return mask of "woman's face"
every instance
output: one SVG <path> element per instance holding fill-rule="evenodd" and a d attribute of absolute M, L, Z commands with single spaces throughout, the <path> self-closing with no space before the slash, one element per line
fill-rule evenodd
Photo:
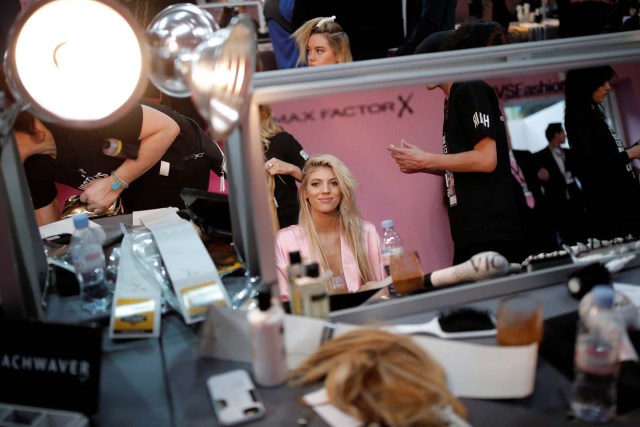
<path fill-rule="evenodd" d="M 609 82 L 605 82 L 602 86 L 598 87 L 593 93 L 592 95 L 593 101 L 599 104 L 600 104 L 604 101 L 608 94 L 611 89 Z"/>
<path fill-rule="evenodd" d="M 342 196 L 337 179 L 331 168 L 327 167 L 319 167 L 310 173 L 308 181 L 305 188 L 305 196 L 309 203 L 311 210 L 323 213 L 328 213 L 335 212 L 338 208 L 340 204 Z"/>
<path fill-rule="evenodd" d="M 329 65 L 338 63 L 338 59 L 336 55 L 329 45 L 327 38 L 321 34 L 312 34 L 308 40 L 307 49 L 307 62 L 310 67 L 325 65 Z"/>

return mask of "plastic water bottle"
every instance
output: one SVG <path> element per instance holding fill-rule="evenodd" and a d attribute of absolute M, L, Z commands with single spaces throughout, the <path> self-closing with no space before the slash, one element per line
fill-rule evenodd
<path fill-rule="evenodd" d="M 386 219 L 381 222 L 383 230 L 381 245 L 381 249 L 385 271 L 387 276 L 390 276 L 390 257 L 395 254 L 401 254 L 404 250 L 402 241 L 394 227 L 394 221 L 390 219 Z"/>
<path fill-rule="evenodd" d="M 617 380 L 619 372 L 619 354 L 623 329 L 620 317 L 613 309 L 613 299 L 614 295 L 612 287 L 599 285 L 592 289 L 592 305 L 580 319 L 576 342 L 574 362 L 575 376 L 572 393 L 571 408 L 575 417 L 586 422 L 602 423 L 608 421 L 615 415 L 617 396 Z"/>
<path fill-rule="evenodd" d="M 70 250 L 72 259 L 80 289 L 80 293 L 82 300 L 82 307 L 90 312 L 107 311 L 109 307 L 109 290 L 105 281 L 105 257 L 99 235 L 89 228 L 89 221 L 87 215 L 81 214 L 73 217 L 73 221 L 75 230 L 71 238 Z"/>

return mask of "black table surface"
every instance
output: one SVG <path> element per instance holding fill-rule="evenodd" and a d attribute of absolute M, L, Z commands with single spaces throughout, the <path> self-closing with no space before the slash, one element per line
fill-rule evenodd
<path fill-rule="evenodd" d="M 239 368 L 251 371 L 251 366 L 245 363 L 233 362 L 198 356 L 195 350 L 199 324 L 187 325 L 179 314 L 170 313 L 163 316 L 161 338 L 122 340 L 111 340 L 105 327 L 104 333 L 99 410 L 91 419 L 99 426 L 208 427 L 218 425 L 206 386 L 206 380 L 212 375 Z M 571 383 L 569 379 L 543 358 L 539 356 L 533 395 L 523 399 L 496 400 L 462 399 L 469 412 L 471 424 L 476 427 L 527 426 L 570 426 L 583 425 L 567 417 Z M 300 403 L 300 395 L 313 389 L 298 390 L 283 386 L 272 388 L 257 388 L 268 412 L 266 417 L 251 424 L 263 426 L 282 426 L 297 425 L 298 419 L 304 419 L 307 426 L 327 426 L 325 422 L 311 410 Z M 577 302 L 569 297 L 563 283 L 528 291 L 542 301 L 546 319 L 576 310 Z M 66 318 L 72 321 L 80 315 L 76 304 L 52 297 L 49 318 L 54 321 Z M 386 319 L 390 323 L 413 323 L 424 322 L 435 316 L 436 312 L 431 311 Z M 640 410 L 637 409 L 620 416 L 607 425 L 615 426 L 640 426 Z M 640 285 L 640 268 L 633 268 L 616 275 L 615 281 Z M 473 304 L 495 310 L 499 298 L 489 298 Z M 371 306 L 372 314 L 377 307 Z"/>

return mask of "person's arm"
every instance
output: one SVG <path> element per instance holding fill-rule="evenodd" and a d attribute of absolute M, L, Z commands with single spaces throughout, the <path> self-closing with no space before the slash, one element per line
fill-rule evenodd
<path fill-rule="evenodd" d="M 127 159 L 114 171 L 117 177 L 129 185 L 146 172 L 158 162 L 171 145 L 180 132 L 178 124 L 168 116 L 158 110 L 142 105 L 142 123 L 140 135 L 140 146 L 137 159 Z M 102 212 L 111 206 L 125 188 L 121 186 L 118 190 L 113 190 L 112 185 L 115 181 L 113 175 L 105 178 L 90 182 L 85 188 L 80 197 L 81 201 L 89 203 L 88 209 L 97 212 Z"/>
<path fill-rule="evenodd" d="M 38 226 L 42 226 L 59 220 L 61 219 L 59 205 L 56 197 L 52 202 L 45 206 L 35 210 L 35 215 Z"/>
<path fill-rule="evenodd" d="M 306 161 L 306 154 L 301 144 L 290 134 L 286 132 L 281 132 L 272 139 L 270 149 L 265 153 L 271 157 L 264 164 L 266 170 L 269 174 L 274 175 L 278 174 L 283 175 L 291 175 L 296 181 L 300 182 L 302 178 L 302 169 Z"/>
<path fill-rule="evenodd" d="M 286 162 L 275 157 L 273 157 L 265 162 L 264 165 L 267 172 L 272 175 L 290 175 L 300 182 L 302 178 L 302 173 L 299 167 L 290 163 Z"/>
<path fill-rule="evenodd" d="M 485 137 L 475 144 L 474 149 L 466 152 L 451 154 L 438 154 L 425 152 L 416 146 L 405 142 L 404 147 L 391 146 L 387 148 L 403 173 L 414 173 L 418 172 L 435 173 L 441 173 L 442 171 L 461 172 L 491 172 L 496 169 L 497 161 L 496 141 L 493 138 Z"/>

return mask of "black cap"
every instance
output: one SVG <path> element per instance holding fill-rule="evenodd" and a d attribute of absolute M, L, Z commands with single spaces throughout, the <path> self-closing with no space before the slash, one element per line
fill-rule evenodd
<path fill-rule="evenodd" d="M 309 277 L 319 277 L 319 266 L 317 262 L 313 262 L 306 265 L 306 275 Z"/>
<path fill-rule="evenodd" d="M 290 252 L 289 253 L 289 260 L 291 265 L 296 264 L 300 264 L 301 262 L 301 255 L 299 251 L 292 251 Z"/>
<path fill-rule="evenodd" d="M 270 286 L 263 285 L 259 287 L 257 299 L 258 299 L 258 308 L 262 311 L 267 311 L 271 306 L 271 291 Z"/>

